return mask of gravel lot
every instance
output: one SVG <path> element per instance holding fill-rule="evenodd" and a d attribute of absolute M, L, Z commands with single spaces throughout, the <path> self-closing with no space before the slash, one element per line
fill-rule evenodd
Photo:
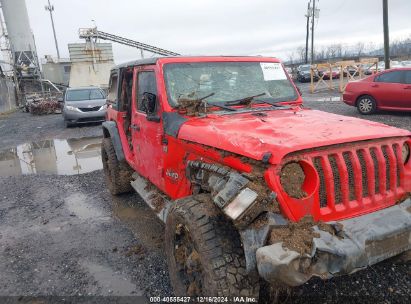
<path fill-rule="evenodd" d="M 0 296 L 56 295 L 61 296 L 91 295 L 104 296 L 168 296 L 172 295 L 163 248 L 163 226 L 135 194 L 112 197 L 105 188 L 102 170 L 72 176 L 50 175 L 32 175 L 8 177 L 0 177 Z M 396 264 L 392 261 L 387 261 L 350 276 L 325 281 L 315 279 L 296 289 L 286 303 L 333 303 L 337 302 L 410 303 L 411 272 L 409 264 Z M 0 142 L 2 148 L 9 148 L 29 141 L 55 138 L 62 139 L 102 135 L 100 126 L 96 125 L 65 129 L 60 115 L 38 116 L 18 112 L 0 117 Z M 302 87 L 307 107 L 350 116 L 359 116 L 354 108 L 349 107 L 338 101 L 319 101 L 332 95 L 323 93 L 313 96 L 306 92 L 306 87 Z M 411 114 L 388 113 L 372 115 L 366 118 L 411 130 Z M 102 297 L 100 303 L 111 303 L 112 299 Z"/>

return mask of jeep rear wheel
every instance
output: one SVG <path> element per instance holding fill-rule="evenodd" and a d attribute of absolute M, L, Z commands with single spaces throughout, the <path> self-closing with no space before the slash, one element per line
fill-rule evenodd
<path fill-rule="evenodd" d="M 131 184 L 130 184 L 133 172 L 129 165 L 124 161 L 120 161 L 118 160 L 115 152 L 114 147 L 110 138 L 104 138 L 102 142 L 102 159 L 104 172 L 107 185 L 111 194 L 116 195 L 123 193 L 131 192 L 132 188 Z"/>
<path fill-rule="evenodd" d="M 171 283 L 177 296 L 245 296 L 258 298 L 259 288 L 259 279 L 247 275 L 245 268 L 245 258 L 238 233 L 209 199 L 209 195 L 200 195 L 178 201 L 171 209 L 166 221 L 165 243 Z"/>

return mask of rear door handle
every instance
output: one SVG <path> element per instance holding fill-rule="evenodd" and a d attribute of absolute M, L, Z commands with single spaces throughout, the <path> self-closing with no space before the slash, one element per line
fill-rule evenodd
<path fill-rule="evenodd" d="M 378 84 L 374 84 L 370 86 L 376 88 L 380 86 Z"/>
<path fill-rule="evenodd" d="M 140 126 L 138 125 L 131 125 L 131 127 L 130 128 L 136 131 L 140 131 Z"/>

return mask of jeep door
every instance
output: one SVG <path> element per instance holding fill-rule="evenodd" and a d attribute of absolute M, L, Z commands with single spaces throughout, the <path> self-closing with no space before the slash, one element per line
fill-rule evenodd
<path fill-rule="evenodd" d="M 163 127 L 160 118 L 161 112 L 161 108 L 158 96 L 158 92 L 155 69 L 155 66 L 135 67 L 135 100 L 133 103 L 133 109 L 131 131 L 132 129 L 132 141 L 136 166 L 139 174 L 148 179 L 160 189 L 164 189 L 164 183 L 162 178 L 163 156 L 161 141 L 163 137 Z"/>

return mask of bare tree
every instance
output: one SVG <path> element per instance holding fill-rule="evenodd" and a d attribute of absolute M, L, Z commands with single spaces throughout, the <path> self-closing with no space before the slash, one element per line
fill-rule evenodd
<path fill-rule="evenodd" d="M 296 53 L 292 52 L 288 54 L 287 59 L 288 57 L 288 62 L 291 64 L 293 64 L 295 59 L 295 54 Z"/>
<path fill-rule="evenodd" d="M 362 56 L 364 52 L 365 46 L 366 45 L 362 42 L 358 42 L 355 46 L 354 52 L 358 55 L 356 56 Z"/>
<path fill-rule="evenodd" d="M 306 51 L 304 46 L 301 46 L 297 48 L 297 51 L 298 57 L 300 61 L 301 62 L 305 62 L 305 57 Z"/>

